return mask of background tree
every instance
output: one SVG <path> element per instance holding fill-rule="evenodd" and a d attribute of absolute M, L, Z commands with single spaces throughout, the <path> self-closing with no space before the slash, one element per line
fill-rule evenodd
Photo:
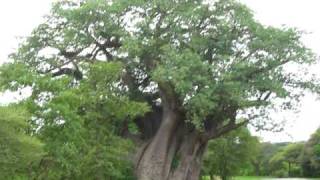
<path fill-rule="evenodd" d="M 14 179 L 25 178 L 33 174 L 32 168 L 39 162 L 43 154 L 42 147 L 43 144 L 37 139 L 35 137 L 31 137 L 28 130 L 29 125 L 27 124 L 27 120 L 29 120 L 30 114 L 21 106 L 13 105 L 0 107 L 0 153 L 0 170 L 1 178 L 6 179 Z"/>
<path fill-rule="evenodd" d="M 82 133 L 77 131 L 92 118 L 92 129 L 103 127 L 113 122 L 123 130 L 114 133 L 133 139 L 138 148 L 134 162 L 137 177 L 142 180 L 159 179 L 199 179 L 201 160 L 209 140 L 213 139 L 250 122 L 257 127 L 266 129 L 275 127 L 271 120 L 267 122 L 268 108 L 291 109 L 306 88 L 318 92 L 318 80 L 304 76 L 303 66 L 315 62 L 314 56 L 300 41 L 301 33 L 295 29 L 266 27 L 255 21 L 250 10 L 242 4 L 232 0 L 209 1 L 179 0 L 175 1 L 163 0 L 148 1 L 140 0 L 85 0 L 80 3 L 66 0 L 55 3 L 45 22 L 39 25 L 21 45 L 18 51 L 12 55 L 13 63 L 5 66 L 2 70 L 0 82 L 2 89 L 15 89 L 32 86 L 32 94 L 29 99 L 31 111 L 34 116 L 33 123 L 36 128 L 43 128 L 38 133 L 50 147 L 50 142 L 44 139 L 54 139 L 57 135 L 74 133 L 71 137 L 82 137 Z M 72 153 L 74 158 L 81 154 L 76 147 L 82 146 L 78 139 L 64 139 L 60 145 L 65 148 L 62 152 Z M 121 75 L 114 81 L 108 81 L 110 74 L 100 70 L 110 63 L 121 63 Z M 139 113 L 133 114 L 131 110 L 124 116 L 116 116 L 113 111 L 121 110 L 121 107 L 131 107 Z M 59 161 L 59 169 L 66 169 L 69 163 L 77 164 L 75 159 Z M 297 66 L 299 70 L 293 73 L 286 69 L 288 64 Z M 123 102 L 123 97 L 127 97 L 129 106 L 117 106 Z M 129 132 L 131 126 L 139 132 L 138 136 Z M 96 93 L 104 89 L 111 90 L 107 95 Z M 110 98 L 121 102 L 109 104 Z M 94 84 L 96 80 L 107 79 L 101 83 Z M 148 114 L 145 107 L 146 103 L 150 109 Z M 56 106 L 42 105 L 61 103 Z M 89 79 L 88 72 L 95 75 Z M 98 123 L 102 119 L 106 120 L 102 124 Z M 91 102 L 86 105 L 78 102 Z M 86 94 L 80 95 L 83 90 Z"/>
<path fill-rule="evenodd" d="M 220 176 L 222 180 L 230 179 L 232 176 L 239 175 L 243 174 L 242 170 L 248 170 L 248 168 L 251 164 L 252 157 L 253 157 L 258 153 L 257 144 L 259 144 L 257 137 L 252 136 L 247 128 L 243 127 L 242 128 L 227 134 L 213 141 L 208 143 L 208 150 L 204 157 L 203 171 L 203 175 L 205 176 L 209 175 L 211 180 L 215 176 Z"/>
<path fill-rule="evenodd" d="M 310 139 L 306 143 L 301 156 L 302 165 L 303 173 L 304 176 L 316 177 L 320 177 L 320 129 L 316 129 L 318 130 L 313 134 L 312 134 Z"/>
<path fill-rule="evenodd" d="M 263 176 L 262 175 L 264 171 L 264 165 L 263 167 L 264 157 L 265 159 L 263 151 L 265 150 L 264 147 L 264 143 L 259 143 L 261 142 L 257 143 L 255 147 L 254 148 L 256 149 L 256 153 L 252 156 L 251 157 L 251 164 L 252 170 L 250 174 L 249 175 L 259 176 Z"/>
<path fill-rule="evenodd" d="M 304 143 L 291 143 L 293 144 L 288 144 L 287 146 L 282 149 L 281 149 L 275 154 L 273 156 L 270 160 L 270 166 L 272 167 L 273 171 L 272 175 L 284 177 L 282 176 L 294 177 L 301 176 L 300 156 L 302 152 L 303 146 L 304 148 Z"/>
<path fill-rule="evenodd" d="M 270 164 L 270 160 L 274 155 L 280 151 L 290 143 L 276 143 L 264 142 L 260 144 L 260 151 L 259 151 L 257 156 L 255 156 L 252 162 L 254 168 L 256 169 L 255 174 L 257 176 L 271 176 L 273 172 L 274 169 L 273 168 Z"/>

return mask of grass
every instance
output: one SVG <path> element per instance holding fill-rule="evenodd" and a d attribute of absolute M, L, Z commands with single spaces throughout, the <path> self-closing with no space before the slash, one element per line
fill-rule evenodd
<path fill-rule="evenodd" d="M 232 178 L 232 180 L 320 180 L 320 178 L 277 178 L 267 177 L 251 176 L 240 176 Z M 202 180 L 209 180 L 209 177 L 202 177 Z"/>
<path fill-rule="evenodd" d="M 238 177 L 234 177 L 233 180 L 320 180 L 320 179 L 316 178 L 275 178 L 265 177 L 249 176 L 240 176 Z"/>
<path fill-rule="evenodd" d="M 240 176 L 238 177 L 234 177 L 233 180 L 258 180 L 267 179 L 265 177 L 251 176 Z"/>

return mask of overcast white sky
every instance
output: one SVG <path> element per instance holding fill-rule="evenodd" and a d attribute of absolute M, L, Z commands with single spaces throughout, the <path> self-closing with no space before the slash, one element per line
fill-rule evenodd
<path fill-rule="evenodd" d="M 254 11 L 256 19 L 266 25 L 278 26 L 285 25 L 298 28 L 312 33 L 304 36 L 303 40 L 307 46 L 314 50 L 318 54 L 320 54 L 320 23 L 319 19 L 320 15 L 320 0 L 239 0 L 249 6 Z M 43 15 L 48 14 L 52 0 L 11 0 L 9 1 L 0 1 L 0 21 L 1 25 L 0 32 L 0 63 L 4 62 L 7 58 L 8 54 L 14 51 L 18 43 L 17 37 L 25 36 L 29 34 L 36 25 L 42 22 Z M 290 112 L 276 115 L 279 117 L 284 117 L 288 120 L 288 124 L 284 132 L 278 133 L 263 133 L 265 132 L 254 133 L 261 136 L 263 140 L 276 142 L 285 141 L 296 141 L 307 140 L 312 132 L 314 132 L 320 125 L 320 102 L 316 100 L 316 96 L 309 94 L 303 99 L 302 105 L 300 109 L 300 113 L 296 114 Z M 0 98 L 0 104 L 5 103 L 13 98 L 8 94 L 6 94 Z M 315 71 L 319 70 L 319 66 L 315 67 L 309 69 Z"/>

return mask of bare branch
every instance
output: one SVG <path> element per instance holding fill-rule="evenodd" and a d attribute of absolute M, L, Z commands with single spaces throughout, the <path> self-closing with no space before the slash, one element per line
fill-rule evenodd
<path fill-rule="evenodd" d="M 245 119 L 240 122 L 236 123 L 233 120 L 229 121 L 229 123 L 219 128 L 220 127 L 216 127 L 209 132 L 204 135 L 204 140 L 208 140 L 213 139 L 219 137 L 224 134 L 228 132 L 236 129 L 242 126 L 244 126 L 248 124 L 251 120 L 255 119 L 258 115 L 255 115 L 250 117 L 246 119 Z"/>
<path fill-rule="evenodd" d="M 75 79 L 80 80 L 84 77 L 83 76 L 79 69 L 65 68 L 61 68 L 59 71 L 52 73 L 52 76 L 55 77 L 63 75 L 69 75 L 74 77 Z"/>

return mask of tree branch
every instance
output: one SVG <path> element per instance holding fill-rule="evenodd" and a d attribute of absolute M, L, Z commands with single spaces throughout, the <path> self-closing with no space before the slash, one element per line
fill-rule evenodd
<path fill-rule="evenodd" d="M 67 75 L 72 76 L 77 80 L 81 80 L 83 77 L 83 76 L 79 69 L 77 70 L 78 69 L 66 68 L 61 68 L 59 71 L 52 73 L 52 77 L 55 77 L 63 75 Z"/>
<path fill-rule="evenodd" d="M 250 120 L 248 119 L 245 120 L 239 123 L 229 123 L 226 125 L 220 128 L 214 133 L 211 135 L 210 139 L 219 137 L 220 136 L 232 130 L 236 129 L 249 123 Z"/>

